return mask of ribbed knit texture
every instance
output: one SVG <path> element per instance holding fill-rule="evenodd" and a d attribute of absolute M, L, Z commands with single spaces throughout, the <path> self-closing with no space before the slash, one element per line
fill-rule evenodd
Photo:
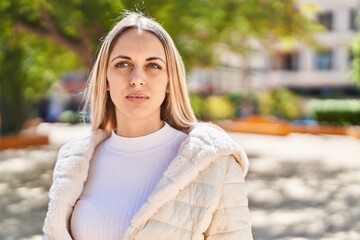
<path fill-rule="evenodd" d="M 121 137 L 113 133 L 110 138 L 105 141 L 97 148 L 91 161 L 88 179 L 85 184 L 84 189 L 80 198 L 76 204 L 71 219 L 71 231 L 74 239 L 78 240 L 121 239 L 132 218 L 139 209 L 146 201 L 172 160 L 176 155 L 181 144 L 186 138 L 185 134 L 166 124 L 158 131 L 145 136 L 134 138 L 129 138 Z"/>

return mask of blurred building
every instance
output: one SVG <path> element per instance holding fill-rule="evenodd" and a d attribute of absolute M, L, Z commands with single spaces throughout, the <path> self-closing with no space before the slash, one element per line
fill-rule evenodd
<path fill-rule="evenodd" d="M 61 116 L 64 112 L 68 111 L 77 112 L 81 111 L 82 105 L 84 98 L 84 91 L 86 83 L 87 77 L 85 73 L 79 72 L 70 72 L 63 76 L 58 83 L 55 83 L 50 91 L 48 96 L 41 101 L 40 102 L 38 108 L 39 115 L 44 121 L 49 122 L 56 122 L 61 120 Z"/>
<path fill-rule="evenodd" d="M 358 93 L 350 77 L 349 68 L 352 58 L 350 47 L 351 42 L 360 29 L 359 24 L 356 20 L 358 12 L 360 8 L 360 0 L 299 0 L 299 4 L 312 4 L 319 9 L 316 14 L 310 17 L 317 18 L 318 21 L 325 26 L 326 30 L 315 35 L 315 39 L 320 47 L 315 48 L 299 43 L 294 47 L 274 46 L 271 52 L 261 51 L 253 54 L 247 59 L 242 58 L 220 46 L 221 52 L 219 56 L 221 64 L 225 66 L 214 69 L 196 69 L 189 75 L 189 88 L 195 91 L 206 92 L 219 92 L 240 91 L 254 89 L 266 89 L 280 87 L 285 87 L 296 91 L 306 95 L 333 95 L 337 93 L 341 95 L 352 95 Z"/>

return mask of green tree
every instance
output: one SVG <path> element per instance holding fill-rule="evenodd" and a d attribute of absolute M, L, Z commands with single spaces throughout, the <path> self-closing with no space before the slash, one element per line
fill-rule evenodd
<path fill-rule="evenodd" d="M 240 54 L 251 52 L 251 41 L 255 39 L 265 44 L 284 37 L 292 37 L 306 39 L 313 30 L 313 23 L 304 16 L 296 4 L 296 0 L 226 0 L 222 1 L 210 0 L 187 1 L 177 0 L 124 0 L 120 1 L 106 0 L 89 1 L 81 0 L 15 0 L 0 0 L 0 13 L 2 17 L 0 24 L 0 30 L 2 34 L 0 38 L 0 65 L 9 65 L 1 70 L 1 94 L 0 111 L 4 126 L 14 118 L 9 116 L 14 113 L 5 109 L 22 109 L 19 104 L 24 101 L 29 105 L 29 99 L 34 101 L 42 95 L 46 93 L 52 83 L 64 72 L 78 68 L 89 69 L 101 39 L 116 21 L 123 9 L 134 10 L 138 9 L 151 16 L 155 17 L 169 32 L 176 43 L 188 69 L 197 66 L 208 66 L 216 63 L 214 56 L 214 49 L 217 44 L 222 43 Z M 12 94 L 19 99 L 17 105 L 11 98 L 7 94 Z"/>
<path fill-rule="evenodd" d="M 61 73 L 74 69 L 78 69 L 81 65 L 76 55 L 72 52 L 46 38 L 40 38 L 38 35 L 18 30 L 15 26 L 8 12 L 4 12 L 5 18 L 0 21 L 0 29 L 2 33 L 0 36 L 0 116 L 0 135 L 12 134 L 19 131 L 27 117 L 35 115 L 34 108 L 35 102 L 44 96 L 55 81 L 57 81 Z M 7 5 L 2 0 L 0 6 L 1 12 Z"/>
<path fill-rule="evenodd" d="M 41 37 L 46 37 L 72 51 L 78 55 L 87 68 L 91 62 L 94 52 L 99 43 L 99 41 L 114 23 L 122 10 L 127 9 L 133 10 L 138 9 L 151 16 L 155 17 L 169 32 L 177 44 L 187 64 L 206 65 L 213 63 L 214 46 L 220 42 L 226 44 L 241 54 L 250 50 L 250 40 L 256 39 L 262 42 L 267 42 L 290 36 L 303 39 L 309 39 L 310 33 L 314 31 L 314 23 L 305 16 L 297 5 L 295 0 L 227 0 L 221 1 L 209 0 L 187 1 L 176 0 L 172 1 L 162 0 L 128 0 L 116 1 L 108 0 L 90 1 L 80 0 L 54 1 L 38 0 L 31 1 L 21 0 L 13 1 L 3 0 L 0 12 L 10 18 L 16 28 L 37 34 Z"/>
<path fill-rule="evenodd" d="M 2 123 L 0 126 L 1 134 L 8 134 L 15 133 L 21 129 L 24 122 L 29 116 L 36 116 L 35 109 L 35 103 L 46 94 L 54 82 L 58 80 L 60 74 L 71 69 L 78 69 L 81 65 L 75 54 L 57 46 L 52 42 L 48 40 L 39 40 L 37 36 L 18 34 L 14 34 L 5 44 L 1 44 L 5 37 L 0 38 L 0 62 L 1 66 L 0 71 L 0 110 Z"/>
<path fill-rule="evenodd" d="M 21 91 L 24 88 L 22 80 L 24 76 L 24 72 L 21 69 L 21 64 L 23 60 L 23 54 L 22 49 L 16 46 L 9 46 L 5 49 L 2 49 L 0 57 L 1 64 L 0 73 L 1 77 L 0 79 L 1 83 L 0 88 L 0 105 L 1 109 L 0 114 L 0 129 L 4 129 L 8 132 L 15 132 L 19 130 L 25 117 L 25 100 Z M 14 59 L 11 61 L 5 61 L 8 59 Z"/>

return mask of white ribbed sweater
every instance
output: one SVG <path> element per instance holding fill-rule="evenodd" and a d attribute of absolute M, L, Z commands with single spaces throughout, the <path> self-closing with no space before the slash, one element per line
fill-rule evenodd
<path fill-rule="evenodd" d="M 114 239 L 121 239 L 129 225 L 131 220 L 135 214 L 146 201 L 172 160 L 176 155 L 181 144 L 185 139 L 187 135 L 166 124 L 163 128 L 156 132 L 142 137 L 134 138 L 125 138 L 112 133 L 111 137 L 98 146 L 91 161 L 90 165 L 89 176 L 85 184 L 84 189 L 79 200 L 76 204 L 71 219 L 71 231 L 74 239 L 79 240 L 105 239 L 109 240 Z"/>

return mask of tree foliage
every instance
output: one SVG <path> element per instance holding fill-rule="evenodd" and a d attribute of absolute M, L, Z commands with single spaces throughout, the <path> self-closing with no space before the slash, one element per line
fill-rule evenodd
<path fill-rule="evenodd" d="M 46 94 L 54 82 L 58 80 L 60 74 L 66 71 L 78 69 L 81 65 L 79 59 L 74 53 L 63 47 L 56 44 L 50 39 L 40 37 L 35 34 L 23 31 L 19 31 L 10 15 L 9 11 L 3 11 L 9 8 L 9 2 L 1 1 L 0 8 L 5 17 L 0 22 L 0 29 L 2 33 L 0 36 L 0 125 L 0 134 L 10 134 L 18 132 L 21 128 L 26 118 L 35 115 L 34 110 L 34 103 Z"/>
<path fill-rule="evenodd" d="M 240 54 L 244 54 L 250 50 L 250 42 L 255 39 L 264 43 L 285 37 L 307 38 L 312 31 L 311 27 L 313 23 L 304 16 L 294 0 L 225 0 L 221 1 L 211 0 L 184 1 L 178 0 L 123 0 L 119 1 L 107 0 L 15 0 L 0 0 L 0 13 L 2 17 L 0 24 L 0 44 L 1 84 L 0 107 L 3 123 L 8 122 L 13 118 L 20 118 L 9 109 L 25 109 L 23 102 L 30 102 L 39 98 L 46 93 L 52 83 L 58 79 L 60 75 L 67 71 L 82 68 L 88 70 L 93 60 L 101 39 L 118 19 L 124 9 L 142 11 L 145 15 L 153 17 L 159 21 L 174 39 L 185 62 L 187 69 L 200 65 L 205 67 L 215 63 L 214 52 L 216 44 L 223 43 Z"/>
<path fill-rule="evenodd" d="M 117 20 L 124 9 L 139 10 L 157 19 L 173 37 L 187 63 L 206 65 L 212 64 L 214 44 L 221 42 L 226 44 L 240 52 L 247 50 L 249 40 L 256 39 L 263 42 L 290 36 L 305 39 L 312 30 L 312 22 L 303 15 L 295 0 L 227 0 L 222 1 L 208 0 L 186 1 L 176 0 L 172 1 L 162 0 L 124 0 L 120 1 L 104 0 L 95 1 L 75 0 L 69 0 L 65 1 L 57 0 L 48 1 L 44 0 L 36 0 L 32 1 L 20 0 L 14 1 L 2 0 L 3 4 L 1 12 L 6 14 L 11 20 L 14 27 L 22 31 L 35 33 L 39 36 L 48 38 L 78 55 L 87 68 L 90 64 L 100 40 Z"/>

